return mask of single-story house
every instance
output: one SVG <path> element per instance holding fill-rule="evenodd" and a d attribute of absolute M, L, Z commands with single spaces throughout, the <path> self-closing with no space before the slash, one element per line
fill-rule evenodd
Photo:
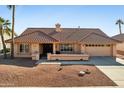
<path fill-rule="evenodd" d="M 31 57 L 36 54 L 37 54 L 37 59 L 44 57 L 42 56 L 47 56 L 51 61 L 53 56 L 53 59 L 72 60 L 76 59 L 75 58 L 75 56 L 79 56 L 82 54 L 86 54 L 90 56 L 116 56 L 116 44 L 120 42 L 119 41 L 111 38 L 104 33 L 104 32 L 97 28 L 61 28 L 61 26 L 58 22 L 55 26 L 55 28 L 28 28 L 19 36 L 15 38 L 14 56 L 17 57 Z M 5 42 L 10 43 L 11 43 L 12 40 L 10 39 Z M 67 56 L 70 55 L 72 56 Z M 52 54 L 49 54 L 50 53 Z"/>
<path fill-rule="evenodd" d="M 124 34 L 119 34 L 114 36 L 111 38 L 118 40 L 122 42 L 123 43 L 118 43 L 116 46 L 117 52 L 117 56 L 124 58 Z"/>

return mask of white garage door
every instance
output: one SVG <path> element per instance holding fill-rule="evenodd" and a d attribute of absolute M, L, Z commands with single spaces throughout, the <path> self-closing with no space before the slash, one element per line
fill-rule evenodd
<path fill-rule="evenodd" d="M 86 51 L 89 55 L 90 53 L 90 56 L 111 56 L 112 55 L 111 51 L 111 47 L 109 46 L 92 46 L 94 47 L 90 46 L 88 46 L 86 47 Z"/>

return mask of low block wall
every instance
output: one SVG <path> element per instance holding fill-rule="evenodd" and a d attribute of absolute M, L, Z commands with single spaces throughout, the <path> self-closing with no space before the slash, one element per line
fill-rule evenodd
<path fill-rule="evenodd" d="M 89 55 L 85 54 L 52 54 L 48 53 L 47 58 L 47 60 L 88 60 L 89 59 Z"/>

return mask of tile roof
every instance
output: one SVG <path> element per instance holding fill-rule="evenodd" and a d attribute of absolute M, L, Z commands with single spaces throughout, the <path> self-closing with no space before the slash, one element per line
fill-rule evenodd
<path fill-rule="evenodd" d="M 124 41 L 124 34 L 119 34 L 112 37 L 112 38 L 120 41 Z"/>
<path fill-rule="evenodd" d="M 94 33 L 91 33 L 81 40 L 80 41 L 81 43 L 90 44 L 117 44 L 115 43 L 120 42 L 109 37 L 103 36 L 93 32 Z"/>
<path fill-rule="evenodd" d="M 99 29 L 95 28 L 97 29 L 93 28 L 94 29 L 83 28 L 79 28 L 81 29 L 77 28 L 61 28 L 62 31 L 61 32 L 57 32 L 56 33 L 55 28 L 29 28 L 25 30 L 21 35 L 27 34 L 33 32 L 37 31 L 37 30 L 47 34 L 52 37 L 60 41 L 70 41 L 68 42 L 73 41 L 77 41 L 84 37 L 86 35 L 92 32 L 94 32 L 104 36 L 108 36 L 106 34 Z"/>
<path fill-rule="evenodd" d="M 61 32 L 57 32 L 56 33 L 55 28 L 29 28 L 25 30 L 20 36 L 15 38 L 15 42 L 37 42 L 42 43 L 57 42 L 57 41 L 60 42 L 79 42 L 94 43 L 102 43 L 100 42 L 107 43 L 114 43 L 118 41 L 114 40 L 113 40 L 108 37 L 104 32 L 99 29 L 95 28 L 89 28 L 91 29 L 87 28 L 61 28 Z M 12 40 L 9 40 L 5 42 L 9 42 Z M 89 36 L 86 38 L 84 37 Z M 82 39 L 85 38 L 84 40 Z"/>
<path fill-rule="evenodd" d="M 37 31 L 23 35 L 20 36 L 15 38 L 15 42 L 22 42 L 27 43 L 25 42 L 32 43 L 48 43 L 57 42 L 57 40 L 40 31 Z M 13 40 L 9 39 L 11 40 L 7 40 L 6 42 L 10 42 Z"/>

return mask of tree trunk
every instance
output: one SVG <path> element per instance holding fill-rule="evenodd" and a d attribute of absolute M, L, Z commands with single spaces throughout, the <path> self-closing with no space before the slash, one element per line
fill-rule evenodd
<path fill-rule="evenodd" d="M 119 28 L 120 34 L 122 34 L 121 29 L 121 24 L 119 22 Z"/>
<path fill-rule="evenodd" d="M 6 47 L 3 34 L 2 27 L 0 27 L 0 33 L 3 46 L 3 51 L 5 60 L 7 58 L 6 49 Z"/>
<path fill-rule="evenodd" d="M 12 8 L 12 38 L 11 51 L 11 57 L 13 60 L 14 56 L 14 30 L 15 18 L 15 5 L 13 5 Z"/>

